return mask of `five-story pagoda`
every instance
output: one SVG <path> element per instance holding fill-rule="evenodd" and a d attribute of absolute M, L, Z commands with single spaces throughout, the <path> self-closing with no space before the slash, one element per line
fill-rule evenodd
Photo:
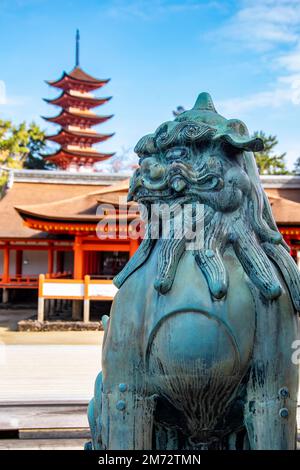
<path fill-rule="evenodd" d="M 76 36 L 76 55 L 75 66 L 70 73 L 63 72 L 62 76 L 58 80 L 46 82 L 51 86 L 62 90 L 60 95 L 53 99 L 46 99 L 45 101 L 61 107 L 61 111 L 55 117 L 44 117 L 45 120 L 62 126 L 56 134 L 47 136 L 47 139 L 60 144 L 60 148 L 55 153 L 43 156 L 46 160 L 53 163 L 59 168 L 65 170 L 84 168 L 92 168 L 96 162 L 108 159 L 114 155 L 114 153 L 106 153 L 100 152 L 92 145 L 107 140 L 115 134 L 106 134 L 98 133 L 91 127 L 102 123 L 110 119 L 113 115 L 97 115 L 92 109 L 109 101 L 111 97 L 102 98 L 94 96 L 91 92 L 100 88 L 107 83 L 110 79 L 97 79 L 85 73 L 79 65 L 79 32 L 77 29 Z"/>

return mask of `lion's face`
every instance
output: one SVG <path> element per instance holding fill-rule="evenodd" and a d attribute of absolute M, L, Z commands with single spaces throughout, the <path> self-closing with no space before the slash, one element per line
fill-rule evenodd
<path fill-rule="evenodd" d="M 264 148 L 261 139 L 249 136 L 246 125 L 236 119 L 227 120 L 216 112 L 211 97 L 206 93 L 201 93 L 192 109 L 179 116 L 173 121 L 165 122 L 152 134 L 144 136 L 136 145 L 135 150 L 140 159 L 140 165 L 132 177 L 129 190 L 129 198 L 144 204 L 148 213 L 156 206 L 160 208 L 167 203 L 173 209 L 192 202 L 191 227 L 197 221 L 195 213 L 195 204 L 200 203 L 204 207 L 202 227 L 203 245 L 193 249 L 194 258 L 206 279 L 211 293 L 214 299 L 221 299 L 225 297 L 228 289 L 228 277 L 223 255 L 229 250 L 235 254 L 245 272 L 256 288 L 268 299 L 275 299 L 282 293 L 282 286 L 270 259 L 274 259 L 278 266 L 283 266 L 282 273 L 288 285 L 293 287 L 293 298 L 296 308 L 300 308 L 299 295 L 294 288 L 296 282 L 300 285 L 299 276 L 294 276 L 294 267 L 272 216 L 270 207 L 259 180 L 254 157 L 252 152 Z M 158 217 L 158 234 L 163 239 L 159 242 L 158 257 L 158 270 L 155 287 L 162 295 L 170 290 L 182 255 L 187 249 L 188 231 L 184 231 L 178 239 L 175 223 L 168 239 L 164 239 Z M 152 222 L 146 228 L 148 233 L 136 255 L 117 279 L 117 285 L 121 285 L 127 277 L 147 259 L 156 241 L 151 238 L 149 228 Z M 284 266 L 291 264 L 292 278 Z"/>
<path fill-rule="evenodd" d="M 140 160 L 140 166 L 132 178 L 130 193 L 129 197 L 141 203 L 150 202 L 172 202 L 176 199 L 186 202 L 198 202 L 208 205 L 217 211 L 235 211 L 241 204 L 244 196 L 250 193 L 250 181 L 242 166 L 239 154 L 232 156 L 226 146 L 221 143 L 205 140 L 193 146 L 181 145 L 176 145 L 151 154 L 141 155 Z"/>

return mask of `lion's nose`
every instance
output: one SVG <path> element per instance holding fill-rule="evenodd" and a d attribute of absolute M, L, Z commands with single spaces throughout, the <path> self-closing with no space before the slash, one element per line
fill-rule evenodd
<path fill-rule="evenodd" d="M 156 165 L 152 165 L 150 169 L 150 175 L 151 179 L 159 179 L 164 175 L 165 171 L 163 167 L 161 165 L 157 164 Z"/>
<path fill-rule="evenodd" d="M 176 178 L 172 181 L 171 186 L 176 192 L 180 192 L 186 187 L 186 183 L 184 179 L 180 178 Z"/>

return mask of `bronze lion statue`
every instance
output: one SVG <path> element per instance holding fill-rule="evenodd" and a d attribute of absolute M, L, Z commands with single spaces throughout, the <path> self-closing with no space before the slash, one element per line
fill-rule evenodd
<path fill-rule="evenodd" d="M 114 300 L 109 319 L 105 325 L 101 372 L 96 381 L 94 398 L 89 405 L 88 414 L 92 436 L 91 449 L 188 450 L 211 449 L 294 449 L 296 441 L 296 416 L 298 381 L 298 366 L 291 361 L 292 345 L 298 336 L 297 312 L 300 308 L 300 278 L 298 269 L 274 221 L 269 203 L 261 185 L 253 153 L 263 148 L 260 138 L 251 138 L 244 123 L 235 119 L 228 120 L 217 113 L 211 98 L 207 93 L 201 93 L 192 109 L 159 126 L 155 133 L 144 136 L 134 148 L 139 157 L 139 166 L 131 180 L 128 198 L 143 205 L 143 217 L 147 220 L 144 238 L 138 250 L 114 281 L 119 290 Z M 163 236 L 163 209 L 170 209 L 168 237 Z M 189 216 L 179 219 L 178 215 L 184 206 L 190 206 Z"/>

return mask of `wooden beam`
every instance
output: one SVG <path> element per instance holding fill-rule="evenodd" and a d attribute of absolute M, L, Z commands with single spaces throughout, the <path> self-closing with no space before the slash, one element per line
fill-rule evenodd
<path fill-rule="evenodd" d="M 87 251 L 119 251 L 126 252 L 130 251 L 130 245 L 127 241 L 127 243 L 118 243 L 112 242 L 110 243 L 100 243 L 86 244 L 82 244 L 82 250 Z"/>
<path fill-rule="evenodd" d="M 49 250 L 49 246 L 45 245 L 29 245 L 23 244 L 21 245 L 11 244 L 9 248 L 14 250 L 41 251 L 47 251 Z M 72 251 L 74 247 L 70 246 L 53 246 L 53 249 L 55 249 L 55 251 Z M 5 249 L 5 245 L 0 245 L 0 249 Z"/>

